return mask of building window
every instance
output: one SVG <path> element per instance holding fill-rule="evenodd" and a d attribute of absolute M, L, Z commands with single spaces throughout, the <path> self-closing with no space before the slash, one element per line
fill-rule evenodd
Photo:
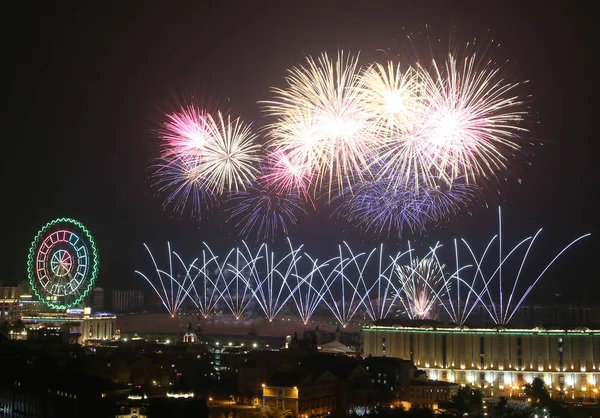
<path fill-rule="evenodd" d="M 522 367 L 522 337 L 517 337 L 517 366 L 520 370 Z"/>
<path fill-rule="evenodd" d="M 558 338 L 558 352 L 559 366 L 559 370 L 563 370 L 563 340 L 562 338 Z"/>
<path fill-rule="evenodd" d="M 442 367 L 446 368 L 447 366 L 447 337 L 444 333 L 444 335 L 442 335 Z"/>
<path fill-rule="evenodd" d="M 485 366 L 485 351 L 484 338 L 482 335 L 480 338 L 480 368 L 484 368 Z"/>

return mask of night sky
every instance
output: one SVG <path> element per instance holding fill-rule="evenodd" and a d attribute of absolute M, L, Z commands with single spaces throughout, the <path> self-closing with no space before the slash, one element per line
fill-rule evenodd
<path fill-rule="evenodd" d="M 4 15 L 4 109 L 3 195 L 5 267 L 0 278 L 6 285 L 25 279 L 27 251 L 36 231 L 49 220 L 66 215 L 82 221 L 96 238 L 100 255 L 99 285 L 108 288 L 146 288 L 132 271 L 151 267 L 142 245 L 146 241 L 155 252 L 165 252 L 167 240 L 186 256 L 194 256 L 203 240 L 221 249 L 231 247 L 237 238 L 233 226 L 223 226 L 218 216 L 199 222 L 163 211 L 161 198 L 154 196 L 148 180 L 148 164 L 157 154 L 157 142 L 150 132 L 163 109 L 182 96 L 199 95 L 219 102 L 229 99 L 233 112 L 261 126 L 259 101 L 269 99 L 269 87 L 284 85 L 285 70 L 304 61 L 306 55 L 341 49 L 361 53 L 364 63 L 377 55 L 376 49 L 403 52 L 406 34 L 421 32 L 451 45 L 475 38 L 501 43 L 493 52 L 498 61 L 510 60 L 511 81 L 529 80 L 523 91 L 531 96 L 531 137 L 542 144 L 527 149 L 529 156 L 515 165 L 508 182 L 502 184 L 502 198 L 489 197 L 487 209 L 482 204 L 421 236 L 408 235 L 399 240 L 385 240 L 391 248 L 405 245 L 408 238 L 420 246 L 457 236 L 482 244 L 497 230 L 497 206 L 502 205 L 507 244 L 543 228 L 532 262 L 547 261 L 568 242 L 586 231 L 594 234 L 565 255 L 538 286 L 546 293 L 559 292 L 574 297 L 600 290 L 597 269 L 598 239 L 598 174 L 596 162 L 598 79 L 594 72 L 597 31 L 594 13 L 578 4 L 551 5 L 543 1 L 467 2 L 419 1 L 360 2 L 291 1 L 129 2 L 59 2 L 19 3 L 19 11 Z M 343 239 L 360 248 L 370 248 L 380 241 L 321 215 L 303 220 L 291 239 L 319 257 L 332 254 Z"/>

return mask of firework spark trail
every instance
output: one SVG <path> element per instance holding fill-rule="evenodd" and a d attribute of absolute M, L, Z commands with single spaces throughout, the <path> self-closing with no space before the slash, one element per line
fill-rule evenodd
<path fill-rule="evenodd" d="M 479 293 L 480 302 L 495 324 L 504 326 L 508 324 L 526 298 L 547 271 L 561 255 L 578 242 L 592 234 L 584 234 L 573 240 L 568 244 L 550 261 L 536 278 L 520 296 L 516 296 L 519 282 L 528 257 L 536 240 L 542 231 L 541 227 L 534 235 L 522 240 L 507 253 L 503 252 L 501 211 L 499 207 L 498 215 L 499 219 L 499 233 L 491 238 L 482 256 L 478 259 L 473 250 L 466 240 L 461 240 L 469 251 L 472 257 L 483 284 L 482 289 Z M 503 285 L 502 268 L 521 247 L 528 244 L 524 254 L 521 259 L 518 270 L 513 279 L 510 293 L 506 294 Z M 482 268 L 488 250 L 498 237 L 498 254 L 499 260 L 498 265 L 489 276 L 485 276 Z M 494 279 L 498 281 L 498 292 L 495 296 L 492 291 L 492 283 Z M 486 297 L 487 301 L 482 300 Z"/>
<path fill-rule="evenodd" d="M 250 260 L 248 283 L 251 289 L 254 299 L 263 311 L 269 321 L 272 322 L 281 310 L 292 297 L 300 283 L 297 283 L 292 287 L 293 278 L 298 277 L 297 264 L 301 258 L 302 246 L 294 248 L 288 238 L 289 252 L 277 261 L 275 254 L 266 244 L 262 244 L 254 255 L 246 242 L 243 242 L 246 258 Z"/>
<path fill-rule="evenodd" d="M 292 292 L 292 299 L 305 326 L 306 325 L 323 299 L 323 292 L 327 285 L 327 283 L 323 275 L 322 269 L 329 267 L 330 263 L 338 258 L 333 258 L 319 264 L 317 259 L 313 259 L 309 254 L 304 255 L 311 262 L 312 267 L 307 274 L 301 275 L 294 275 L 296 280 L 295 291 Z"/>
<path fill-rule="evenodd" d="M 187 297 L 189 297 L 189 289 L 194 283 L 188 284 L 187 281 L 192 281 L 190 274 L 191 267 L 186 265 L 178 254 L 171 251 L 170 243 L 167 244 L 169 263 L 168 272 L 159 268 L 155 258 L 147 244 L 143 244 L 151 258 L 154 265 L 158 283 L 154 283 L 150 278 L 143 273 L 137 270 L 135 272 L 147 281 L 160 299 L 163 305 L 171 316 L 175 315 Z M 176 256 L 185 272 L 183 282 L 178 281 L 173 274 L 172 254 Z M 165 281 L 169 282 L 165 285 Z"/>
<path fill-rule="evenodd" d="M 370 287 L 365 283 L 365 270 L 371 257 L 376 250 L 375 249 L 368 253 L 363 252 L 355 254 L 348 244 L 344 241 L 343 245 L 338 246 L 338 255 L 336 263 L 328 275 L 324 276 L 323 301 L 343 328 L 347 327 L 362 306 L 368 311 L 368 306 L 364 300 L 369 297 L 369 291 Z M 347 297 L 347 291 L 351 295 L 349 299 Z M 357 277 L 353 281 L 352 277 Z"/>
<path fill-rule="evenodd" d="M 220 298 L 232 313 L 236 319 L 240 319 L 252 301 L 254 291 L 250 286 L 249 276 L 251 266 L 253 259 L 246 256 L 239 247 L 230 250 L 219 267 L 216 283 L 220 294 Z"/>
<path fill-rule="evenodd" d="M 438 303 L 455 323 L 464 324 L 476 306 L 481 305 L 497 325 L 506 325 L 545 273 L 564 252 L 590 234 L 585 234 L 572 241 L 553 258 L 519 296 L 517 292 L 527 259 L 542 230 L 533 235 L 521 240 L 508 252 L 502 251 L 501 234 L 496 234 L 490 239 L 481 256 L 477 256 L 466 240 L 461 240 L 475 263 L 465 265 L 460 261 L 458 241 L 454 240 L 455 271 L 451 275 L 446 274 L 438 255 L 441 245 L 437 242 L 422 259 L 413 258 L 410 243 L 407 251 L 400 252 L 383 263 L 383 245 L 368 252 L 355 253 L 346 242 L 338 247 L 339 255 L 322 263 L 306 255 L 310 269 L 306 272 L 299 271 L 300 261 L 303 256 L 302 247 L 294 248 L 288 239 L 289 252 L 278 260 L 266 244 L 261 245 L 257 252 L 253 253 L 248 245 L 230 250 L 222 263 L 205 243 L 201 258 L 188 264 L 167 244 L 169 265 L 167 269 L 161 269 L 148 246 L 143 244 L 153 263 L 157 279 L 152 279 L 139 271 L 134 271 L 150 284 L 170 315 L 174 317 L 188 296 L 203 316 L 211 315 L 221 300 L 238 320 L 254 300 L 259 305 L 269 320 L 273 321 L 282 308 L 290 301 L 294 302 L 302 320 L 306 324 L 322 301 L 341 325 L 346 327 L 363 306 L 367 315 L 374 321 L 387 317 L 392 307 L 399 302 L 410 319 L 433 318 L 433 306 Z M 502 267 L 512 261 L 522 247 L 526 249 L 512 280 L 502 279 L 503 286 L 499 286 Z M 499 261 L 489 274 L 484 274 L 485 262 L 494 244 L 498 244 Z M 465 279 L 464 270 L 473 267 L 474 272 L 470 279 Z M 377 262 L 377 277 L 372 281 L 368 280 L 374 267 Z M 408 264 L 401 264 L 401 259 L 408 254 L 410 258 Z M 398 276 L 399 284 L 395 285 L 394 273 Z M 176 268 L 184 273 L 177 275 Z M 501 294 L 507 289 L 511 291 L 507 294 Z M 379 250 L 379 257 L 374 256 Z"/>
<path fill-rule="evenodd" d="M 197 258 L 191 263 L 191 267 L 195 269 L 196 273 L 192 279 L 190 285 L 196 295 L 192 295 L 190 290 L 190 297 L 201 314 L 206 318 L 214 313 L 221 298 L 221 293 L 218 288 L 219 284 L 218 280 L 223 276 L 219 276 L 220 266 L 218 262 L 218 258 L 207 244 L 203 243 L 204 248 L 202 251 L 202 261 L 199 267 L 196 264 Z M 200 293 L 197 291 L 200 286 Z"/>
<path fill-rule="evenodd" d="M 399 282 L 397 298 L 404 310 L 404 313 L 411 319 L 434 319 L 435 314 L 434 307 L 446 294 L 450 282 L 444 277 L 443 272 L 445 265 L 440 265 L 437 260 L 433 255 L 441 247 L 438 242 L 422 259 L 412 257 L 412 250 L 409 245 L 410 262 L 406 265 L 398 265 L 396 271 Z"/>
<path fill-rule="evenodd" d="M 583 239 L 592 235 L 588 233 L 581 236 L 572 241 L 565 247 L 548 263 L 544 269 L 537 277 L 532 284 L 530 284 L 517 303 L 516 302 L 513 309 L 509 309 L 510 303 L 510 299 L 507 308 L 507 314 L 503 323 L 508 324 L 516 312 L 517 310 L 545 273 L 558 258 L 573 245 L 582 239 Z M 511 293 L 511 299 L 514 293 L 514 289 Z M 516 281 L 515 284 L 516 287 Z"/>
<path fill-rule="evenodd" d="M 359 69 L 357 57 L 345 56 L 343 52 L 339 52 L 336 60 L 331 59 L 325 53 L 316 59 L 308 57 L 306 66 L 299 66 L 291 69 L 286 79 L 288 87 L 284 89 L 274 88 L 274 99 L 265 103 L 265 111 L 278 119 L 270 127 L 271 145 L 282 151 L 293 161 L 312 171 L 317 183 L 316 188 L 325 186 L 330 193 L 334 182 L 340 187 L 345 186 L 347 177 L 362 172 L 367 165 L 372 148 L 371 143 L 374 139 L 370 117 L 359 97 Z"/>
<path fill-rule="evenodd" d="M 341 281 L 343 294 L 345 288 L 344 284 L 346 279 L 353 293 L 349 306 L 346 309 L 343 301 L 342 304 L 341 318 L 346 318 L 348 323 L 357 312 L 351 308 L 355 295 L 368 316 L 374 321 L 386 318 L 393 307 L 398 289 L 393 283 L 392 276 L 399 260 L 411 251 L 399 252 L 394 257 L 390 257 L 390 262 L 384 267 L 383 262 L 383 244 L 367 253 L 354 254 L 348 243 L 344 242 L 345 249 L 349 252 L 348 263 L 340 262 L 340 275 L 337 279 Z M 378 263 L 376 279 L 371 283 L 366 279 L 373 274 L 374 263 Z M 352 272 L 345 273 L 344 268 L 353 266 Z M 339 260 L 343 260 L 341 252 Z M 378 252 L 380 257 L 375 257 Z"/>
<path fill-rule="evenodd" d="M 467 265 L 461 266 L 459 263 L 459 254 L 457 240 L 454 239 L 455 270 L 448 278 L 443 269 L 441 272 L 443 281 L 447 283 L 445 296 L 439 299 L 440 304 L 452 322 L 460 325 L 464 325 L 477 304 L 481 302 L 482 298 L 482 291 L 476 289 L 476 284 L 478 276 L 478 269 L 475 270 L 475 274 L 468 280 L 461 276 L 463 270 L 467 270 L 473 267 L 473 265 Z M 438 252 L 433 250 L 432 255 L 438 265 L 442 265 L 438 256 Z M 490 244 L 485 248 L 484 255 L 489 250 Z M 463 292 L 461 297 L 461 290 L 461 289 L 466 288 Z"/>
<path fill-rule="evenodd" d="M 387 318 L 395 304 L 400 289 L 394 285 L 393 276 L 400 260 L 411 251 L 399 252 L 393 256 L 388 256 L 389 260 L 385 267 L 383 260 L 384 256 L 383 243 L 379 248 L 379 255 L 377 277 L 371 286 L 366 289 L 368 296 L 363 303 L 367 314 L 371 320 L 375 321 Z M 365 282 L 365 287 L 368 285 Z M 372 303 L 375 299 L 375 304 Z"/>

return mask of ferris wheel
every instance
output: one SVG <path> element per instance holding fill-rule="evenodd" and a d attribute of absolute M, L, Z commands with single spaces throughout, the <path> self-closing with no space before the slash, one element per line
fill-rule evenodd
<path fill-rule="evenodd" d="M 28 272 L 29 280 L 33 290 L 41 302 L 52 308 L 59 309 L 65 309 L 80 304 L 92 288 L 98 272 L 98 258 L 97 251 L 93 238 L 84 225 L 74 219 L 66 218 L 58 218 L 46 224 L 37 234 L 30 247 L 28 259 Z"/>

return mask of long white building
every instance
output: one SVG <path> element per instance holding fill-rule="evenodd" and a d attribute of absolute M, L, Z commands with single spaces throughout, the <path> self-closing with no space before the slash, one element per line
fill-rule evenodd
<path fill-rule="evenodd" d="M 417 367 L 426 371 L 431 379 L 445 380 L 480 388 L 488 396 L 515 396 L 523 393 L 523 386 L 537 377 L 542 377 L 552 396 L 564 395 L 569 398 L 579 398 L 598 399 L 600 387 L 600 331 L 583 328 L 569 330 L 536 328 L 528 329 L 484 328 L 476 329 L 424 323 L 412 326 L 402 325 L 378 326 L 374 325 L 363 328 L 363 355 L 396 357 L 413 361 Z"/>

